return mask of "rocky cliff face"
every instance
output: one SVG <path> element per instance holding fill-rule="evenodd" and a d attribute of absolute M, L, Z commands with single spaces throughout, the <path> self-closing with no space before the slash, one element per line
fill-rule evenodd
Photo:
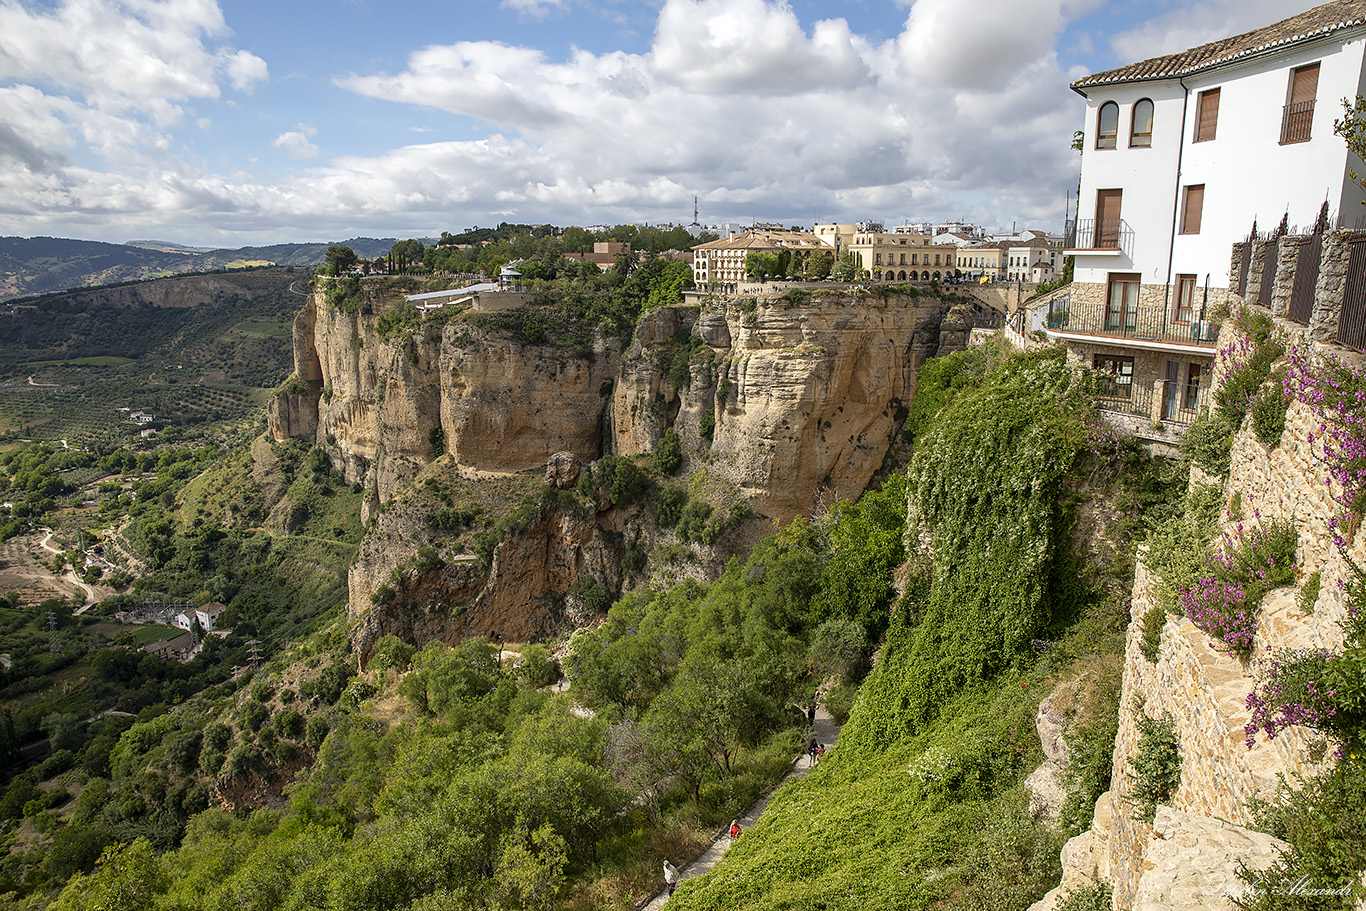
<path fill-rule="evenodd" d="M 329 306 L 317 292 L 295 321 L 294 343 L 297 380 L 317 385 L 317 392 L 280 394 L 270 408 L 269 432 L 278 440 L 293 436 L 311 438 L 324 448 L 349 482 L 364 484 L 369 494 L 364 518 L 405 488 L 421 468 L 446 451 L 468 468 L 504 472 L 541 470 L 550 455 L 563 449 L 590 460 L 599 454 L 606 396 L 619 357 L 614 345 L 599 337 L 586 349 L 514 338 L 505 333 L 483 331 L 473 322 L 430 323 L 386 337 L 378 328 L 376 314 L 393 307 L 378 288 L 370 286 L 359 309 L 347 310 Z"/>
<path fill-rule="evenodd" d="M 1181 616 L 1169 616 L 1162 629 L 1156 663 L 1142 655 L 1143 619 L 1158 601 L 1153 578 L 1140 551 L 1134 583 L 1110 790 L 1098 799 L 1092 829 L 1068 842 L 1063 852 L 1064 881 L 1031 911 L 1051 911 L 1064 895 L 1094 880 L 1111 884 L 1115 908 L 1231 909 L 1245 887 L 1235 874 L 1240 863 L 1254 870 L 1268 866 L 1286 845 L 1253 829 L 1253 799 L 1274 797 L 1278 779 L 1323 772 L 1334 760 L 1314 747 L 1315 735 L 1306 728 L 1291 725 L 1271 741 L 1260 735 L 1249 748 L 1244 728 L 1251 716 L 1245 699 L 1255 685 L 1256 662 L 1244 662 L 1212 647 L 1211 637 Z M 1257 653 L 1287 648 L 1342 649 L 1341 622 L 1346 612 L 1343 586 L 1351 579 L 1349 561 L 1366 561 L 1366 536 L 1358 534 L 1344 554 L 1332 546 L 1327 520 L 1342 510 L 1332 499 L 1328 473 L 1310 442 L 1319 431 L 1319 418 L 1307 407 L 1292 401 L 1280 443 L 1267 450 L 1248 426 L 1236 433 L 1229 475 L 1221 481 L 1226 504 L 1237 498 L 1246 514 L 1259 520 L 1292 519 L 1297 526 L 1300 579 L 1321 572 L 1321 588 L 1311 611 L 1300 608 L 1295 585 L 1272 590 L 1263 600 L 1255 640 Z M 1169 806 L 1160 807 L 1152 825 L 1135 818 L 1135 779 L 1131 763 L 1139 748 L 1138 718 L 1172 718 L 1181 756 L 1180 781 Z M 1290 345 L 1312 345 L 1303 328 L 1283 323 L 1277 328 Z M 1228 322 L 1219 343 L 1230 345 L 1235 328 Z M 1221 482 L 1193 470 L 1192 483 Z M 1225 526 L 1238 524 L 1226 515 Z"/>
<path fill-rule="evenodd" d="M 754 511 L 784 521 L 810 510 L 817 496 L 857 496 L 882 465 L 897 433 L 921 363 L 936 352 L 947 302 L 936 296 L 824 291 L 748 302 L 662 308 L 643 317 L 625 354 L 616 340 L 574 329 L 557 345 L 551 333 L 520 331 L 516 311 L 488 319 L 455 312 L 385 334 L 380 320 L 398 301 L 374 282 L 351 307 L 337 309 L 316 292 L 294 323 L 295 379 L 271 403 L 268 426 L 274 438 L 304 437 L 323 448 L 347 480 L 368 490 L 363 518 L 372 524 L 350 575 L 350 611 L 356 647 L 364 657 L 381 636 L 393 633 L 415 644 L 479 634 L 515 639 L 544 634 L 578 609 L 570 588 L 585 579 L 615 595 L 622 587 L 622 558 L 628 550 L 647 553 L 661 534 L 642 514 L 598 504 L 599 514 L 586 516 L 547 505 L 481 561 L 469 554 L 470 539 L 434 532 L 425 519 L 438 507 L 412 484 L 449 471 L 467 480 L 520 484 L 533 494 L 552 455 L 556 485 L 563 467 L 608 453 L 626 457 L 650 453 L 670 426 L 678 432 L 695 489 L 724 487 L 724 499 L 744 499 Z M 700 564 L 724 562 L 724 548 L 696 548 Z"/>
<path fill-rule="evenodd" d="M 696 312 L 677 307 L 643 317 L 623 362 L 613 398 L 611 416 L 613 451 L 625 455 L 651 451 L 667 428 L 673 425 L 695 459 L 705 452 L 708 472 L 738 486 L 754 509 L 783 521 L 810 510 L 817 491 L 823 488 L 840 496 L 858 496 L 882 464 L 912 394 L 920 364 L 936 352 L 944 302 L 936 298 L 832 292 L 795 301 L 779 296 L 745 306 L 709 305 Z M 678 365 L 686 357 L 686 372 Z"/>

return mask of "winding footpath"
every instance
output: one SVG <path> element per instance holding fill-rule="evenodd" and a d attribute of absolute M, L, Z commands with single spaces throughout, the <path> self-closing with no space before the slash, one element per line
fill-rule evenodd
<path fill-rule="evenodd" d="M 79 579 L 74 569 L 70 569 L 62 578 L 69 583 L 74 585 L 85 591 L 86 601 L 82 606 L 73 611 L 73 615 L 79 615 L 83 613 L 91 606 L 98 601 L 96 594 L 92 587 Z M 63 552 L 49 544 L 54 534 L 51 529 L 42 528 L 47 533 L 38 546 L 54 554 L 60 554 Z"/>
<path fill-rule="evenodd" d="M 765 794 L 748 807 L 738 821 L 742 829 L 747 830 L 760 818 L 773 794 L 791 779 L 803 777 L 810 771 L 808 756 L 804 751 L 794 761 L 788 772 Z M 685 865 L 680 865 L 680 881 L 691 879 L 705 874 L 710 871 L 721 857 L 731 847 L 731 840 L 723 830 L 701 854 Z M 817 708 L 813 737 L 826 747 L 827 752 L 834 747 L 838 739 L 840 728 L 822 706 Z M 668 898 L 667 889 L 662 889 L 652 897 L 635 907 L 635 911 L 657 911 L 666 905 Z M 662 881 L 662 858 L 660 858 L 658 873 Z"/>

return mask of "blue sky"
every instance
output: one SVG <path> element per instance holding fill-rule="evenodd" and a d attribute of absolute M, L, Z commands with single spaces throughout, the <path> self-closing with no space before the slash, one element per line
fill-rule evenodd
<path fill-rule="evenodd" d="M 787 0 L 514 0 L 390 5 L 364 0 L 0 0 L 0 234 L 65 236 L 114 241 L 154 238 L 208 246 L 379 236 L 426 236 L 504 221 L 568 224 L 689 222 L 696 194 L 702 222 L 966 219 L 991 227 L 1059 227 L 1079 162 L 1068 146 L 1083 106 L 1066 85 L 1078 76 L 1245 31 L 1309 8 L 1314 3 L 1260 0 L 903 0 Z"/>

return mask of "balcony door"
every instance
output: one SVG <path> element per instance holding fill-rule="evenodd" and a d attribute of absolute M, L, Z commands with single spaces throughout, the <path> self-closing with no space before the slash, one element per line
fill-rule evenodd
<path fill-rule="evenodd" d="M 1118 249 L 1119 243 L 1122 193 L 1122 189 L 1103 189 L 1097 191 L 1096 216 L 1093 243 L 1093 249 Z"/>
<path fill-rule="evenodd" d="M 1118 331 L 1131 332 L 1136 328 L 1139 301 L 1140 275 L 1129 273 L 1111 273 L 1109 277 L 1104 330 L 1109 331 Z"/>

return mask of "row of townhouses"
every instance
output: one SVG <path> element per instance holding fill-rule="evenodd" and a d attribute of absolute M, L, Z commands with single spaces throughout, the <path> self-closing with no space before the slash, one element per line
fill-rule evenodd
<path fill-rule="evenodd" d="M 812 231 L 772 226 L 757 227 L 693 248 L 694 283 L 700 290 L 734 293 L 746 279 L 745 260 L 750 253 L 785 253 L 803 256 L 814 254 L 833 259 L 848 251 L 861 274 L 870 282 L 929 282 L 960 275 L 975 280 L 1035 282 L 1052 282 L 1063 272 L 1063 238 L 1034 230 L 985 239 L 971 226 L 956 224 L 941 227 L 963 230 L 938 230 L 927 224 L 924 231 L 911 231 L 904 225 L 887 232 L 881 223 L 865 222 L 858 224 L 817 224 Z"/>
<path fill-rule="evenodd" d="M 1219 317 L 1228 312 L 1230 293 L 1268 305 L 1273 313 L 1309 326 L 1313 336 L 1362 348 L 1363 292 L 1366 283 L 1366 232 L 1343 230 L 1362 224 L 1366 194 L 1352 174 L 1366 168 L 1333 130 L 1343 102 L 1366 91 L 1366 0 L 1337 0 L 1249 33 L 1084 77 L 1071 85 L 1086 101 L 1078 221 L 1064 254 L 1075 257 L 1074 282 L 1018 317 L 1017 329 L 1066 343 L 1073 359 L 1114 374 L 1110 407 L 1153 423 L 1183 424 L 1197 413 L 1211 384 Z M 1346 276 L 1346 281 L 1317 287 L 1321 273 Z"/>

